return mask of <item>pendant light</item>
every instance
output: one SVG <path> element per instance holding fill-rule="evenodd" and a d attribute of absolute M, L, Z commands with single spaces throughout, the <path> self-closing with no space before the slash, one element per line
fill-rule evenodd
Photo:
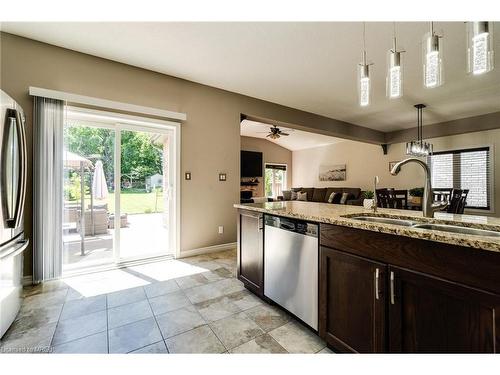
<path fill-rule="evenodd" d="M 393 48 L 388 51 L 387 56 L 387 65 L 386 88 L 386 94 L 388 98 L 393 99 L 400 98 L 403 93 L 403 75 L 402 62 L 401 60 L 403 51 L 397 51 L 396 28 L 395 23 L 393 23 Z"/>
<path fill-rule="evenodd" d="M 365 22 L 363 22 L 363 45 L 362 62 L 358 66 L 358 87 L 359 105 L 364 107 L 369 105 L 371 100 L 371 84 L 370 77 L 369 66 L 373 64 L 367 64 L 366 53 L 366 43 L 365 26 Z"/>
<path fill-rule="evenodd" d="M 493 36 L 492 22 L 467 22 L 467 52 L 468 72 L 477 75 L 489 72 L 494 68 Z"/>
<path fill-rule="evenodd" d="M 434 32 L 433 22 L 430 22 L 430 31 L 424 36 L 423 47 L 423 73 L 425 87 L 430 88 L 434 88 L 440 86 L 444 83 L 443 77 L 442 44 L 440 40 L 441 37 Z"/>
<path fill-rule="evenodd" d="M 433 144 L 423 141 L 423 110 L 426 106 L 423 104 L 417 104 L 414 106 L 417 110 L 417 140 L 406 143 L 406 154 L 417 157 L 425 157 L 431 155 L 433 151 Z"/>

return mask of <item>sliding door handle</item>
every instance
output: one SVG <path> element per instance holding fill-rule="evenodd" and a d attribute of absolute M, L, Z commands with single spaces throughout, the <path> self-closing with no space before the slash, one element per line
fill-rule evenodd
<path fill-rule="evenodd" d="M 395 297 L 394 280 L 394 273 L 392 270 L 390 273 L 390 302 L 393 306 L 395 303 Z"/>
<path fill-rule="evenodd" d="M 380 297 L 379 292 L 379 284 L 380 272 L 379 268 L 376 268 L 375 271 L 375 296 L 376 300 L 379 300 Z"/>

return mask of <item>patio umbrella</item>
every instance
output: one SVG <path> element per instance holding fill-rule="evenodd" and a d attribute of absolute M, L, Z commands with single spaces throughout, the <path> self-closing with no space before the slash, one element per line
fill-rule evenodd
<path fill-rule="evenodd" d="M 107 198 L 108 194 L 108 190 L 106 182 L 105 174 L 104 173 L 102 161 L 98 160 L 95 164 L 95 167 L 93 175 L 93 183 L 92 187 L 93 197 L 96 199 L 103 199 Z"/>

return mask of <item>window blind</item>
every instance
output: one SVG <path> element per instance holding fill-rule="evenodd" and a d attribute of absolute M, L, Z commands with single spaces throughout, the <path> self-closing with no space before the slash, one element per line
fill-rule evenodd
<path fill-rule="evenodd" d="M 469 189 L 466 206 L 468 208 L 489 209 L 491 201 L 491 178 L 490 151 L 489 147 L 480 148 L 448 151 L 444 152 L 436 152 L 430 157 L 429 163 L 431 171 L 432 185 L 435 188 L 446 188 Z"/>
<path fill-rule="evenodd" d="M 270 164 L 266 164 L 265 167 L 266 169 L 270 169 L 281 170 L 286 171 L 286 165 Z"/>

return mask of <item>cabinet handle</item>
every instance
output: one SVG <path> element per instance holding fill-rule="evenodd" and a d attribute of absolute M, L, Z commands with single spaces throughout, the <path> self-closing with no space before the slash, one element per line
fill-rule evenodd
<path fill-rule="evenodd" d="M 379 300 L 379 275 L 380 273 L 379 268 L 376 268 L 375 271 L 375 294 L 376 300 Z"/>
<path fill-rule="evenodd" d="M 393 306 L 395 304 L 394 281 L 394 272 L 391 271 L 390 274 L 390 301 Z"/>

